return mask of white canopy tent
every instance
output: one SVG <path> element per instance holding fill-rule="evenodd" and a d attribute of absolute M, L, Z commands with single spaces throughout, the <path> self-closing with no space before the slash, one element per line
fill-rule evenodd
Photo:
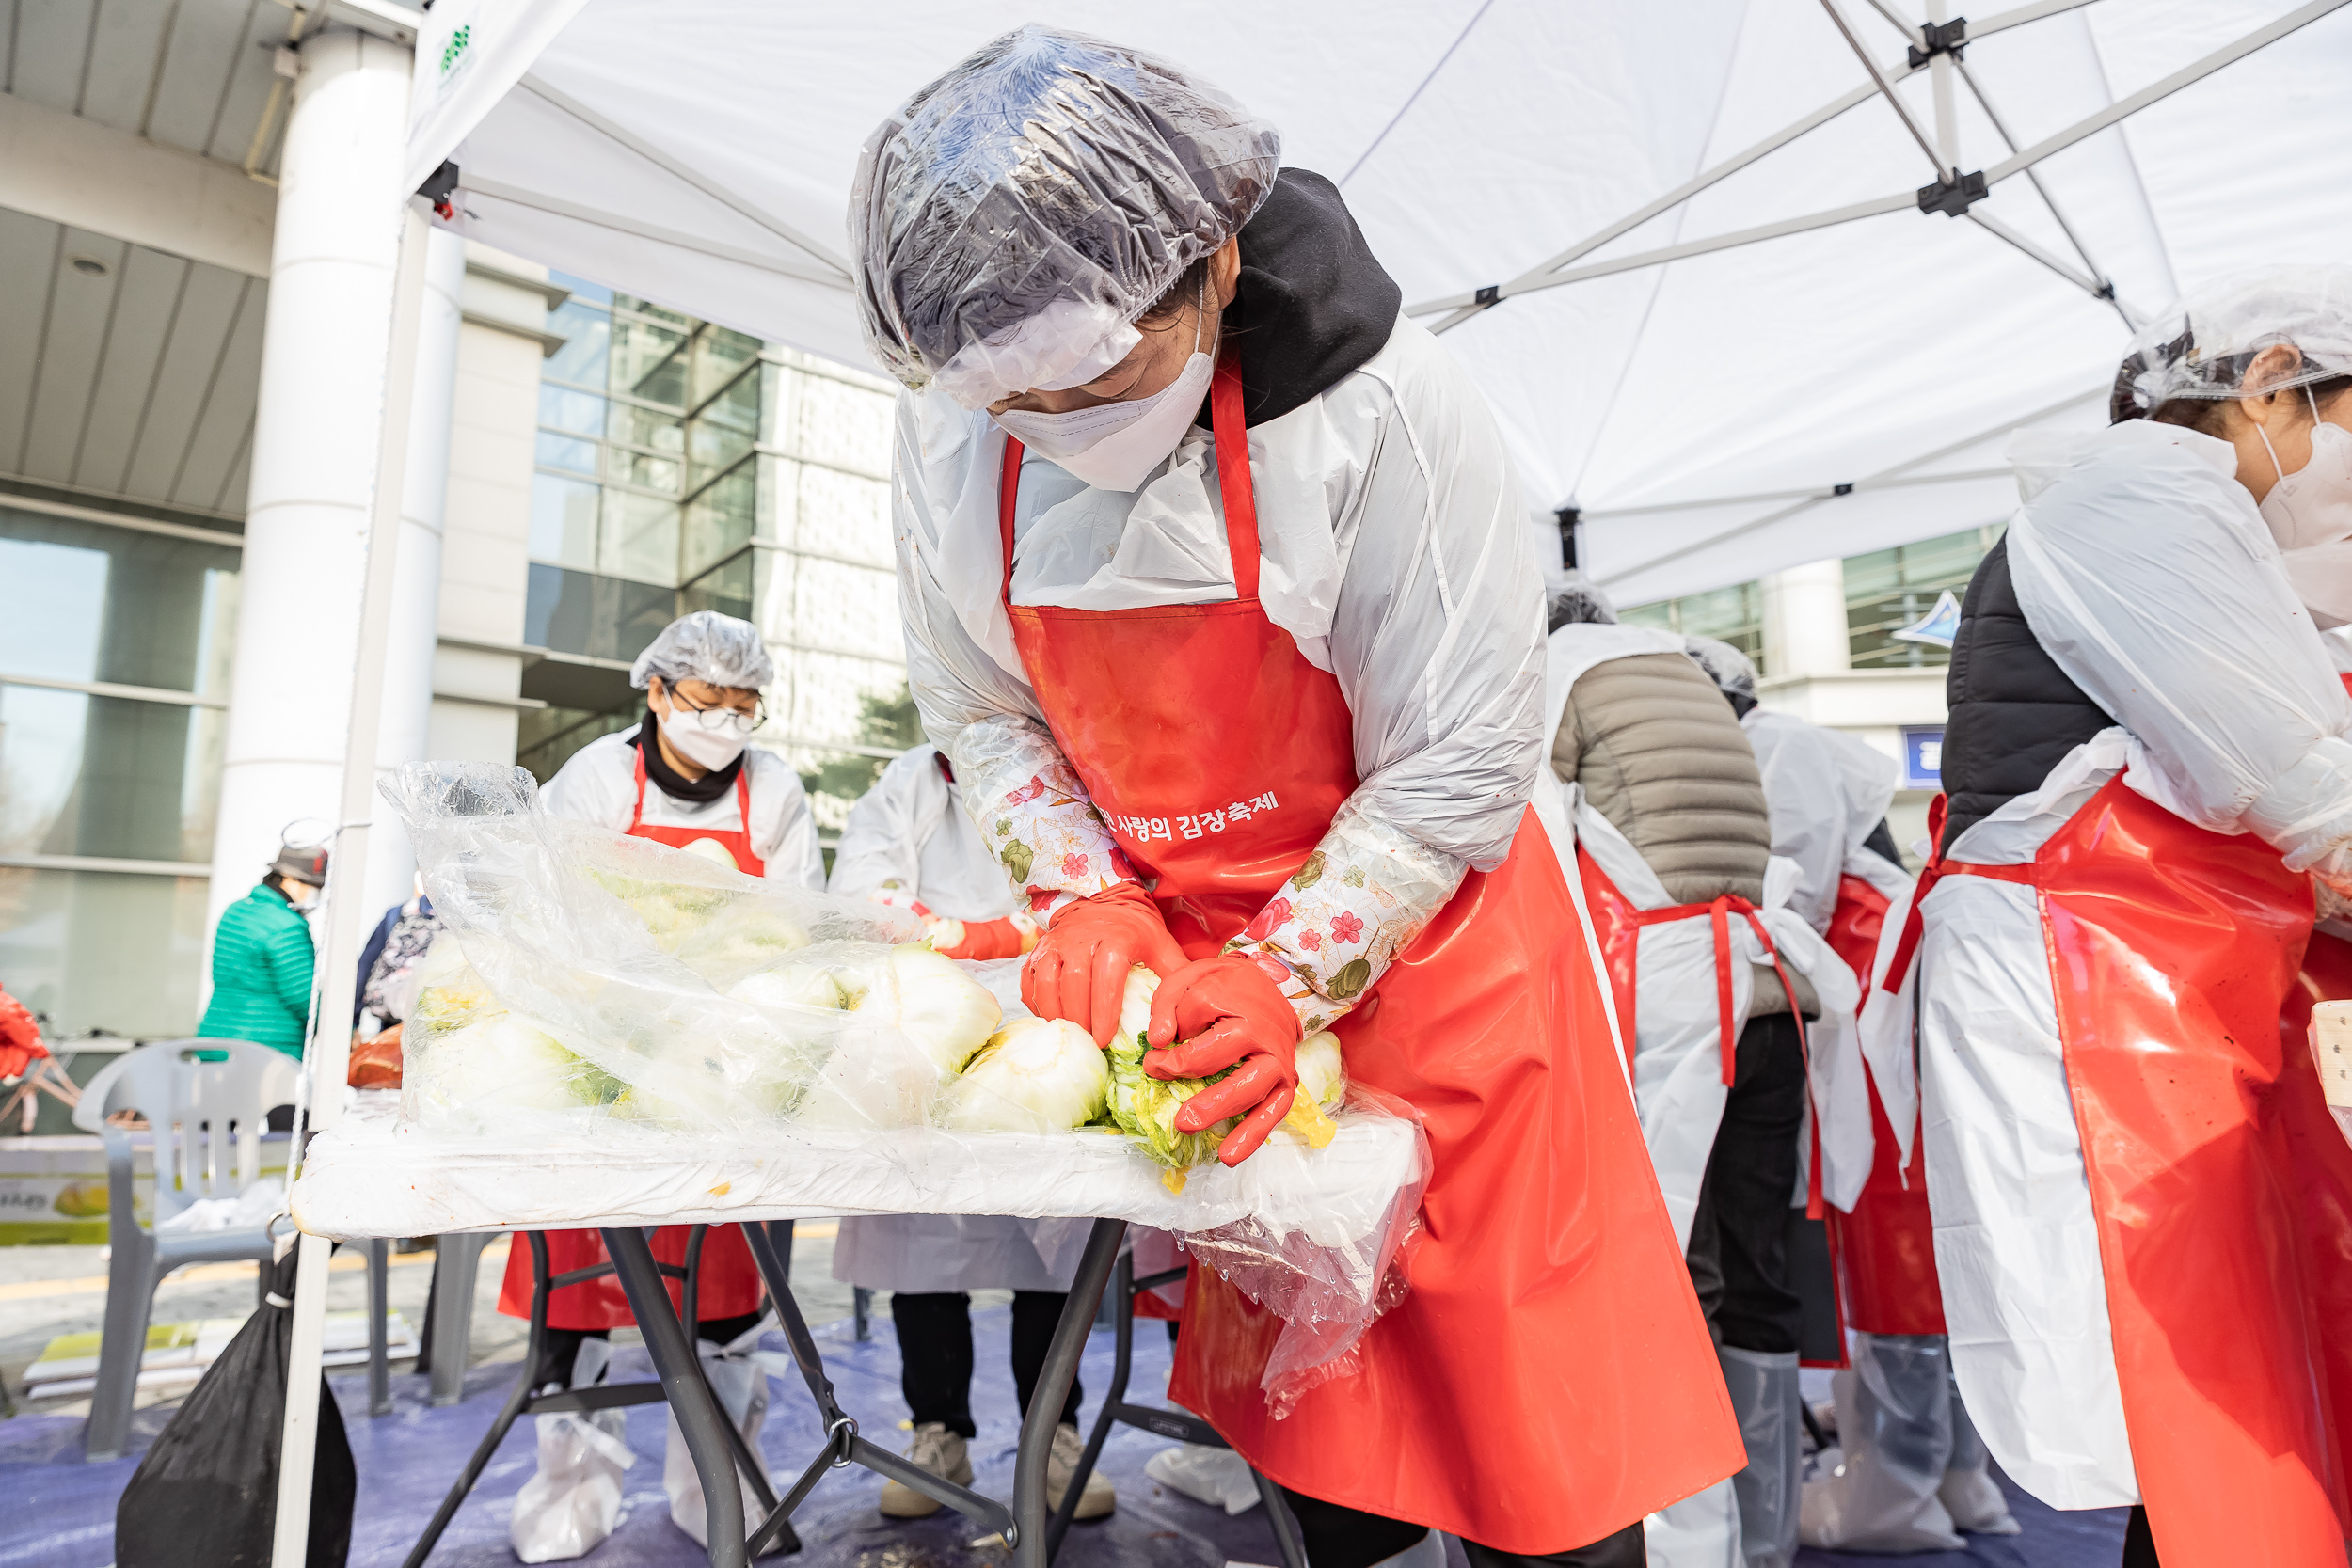
<path fill-rule="evenodd" d="M 491 244 L 810 351 L 863 365 L 842 220 L 859 143 L 896 103 L 989 37 L 1032 19 L 1116 35 L 1206 72 L 1282 127 L 1285 161 L 1335 178 L 1409 304 L 1479 377 L 1505 427 L 1534 511 L 1580 508 L 1579 561 L 1624 602 L 1643 602 L 2002 519 L 2014 502 L 1999 450 L 2017 424 L 2098 422 L 2131 318 L 2217 275 L 2254 264 L 2352 257 L 2352 152 L 2335 111 L 2352 63 L 2346 0 L 2043 0 L 1938 29 L 1959 47 L 1920 57 L 1922 0 L 1298 0 L 1281 8 L 1198 0 L 1113 8 L 1058 1 L 912 0 L 865 10 L 707 0 L 446 0 L 427 17 L 412 112 L 411 179 L 456 162 L 453 228 Z M 1963 190 L 1961 215 L 1920 210 L 1939 173 Z"/>

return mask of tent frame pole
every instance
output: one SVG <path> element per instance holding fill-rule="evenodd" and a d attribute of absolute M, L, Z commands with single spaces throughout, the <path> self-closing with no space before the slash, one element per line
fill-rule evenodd
<path fill-rule="evenodd" d="M 1441 334 L 1506 298 L 1559 286 L 1920 206 L 1915 191 L 1545 276 L 1529 275 L 1522 279 L 1406 308 L 1407 317 L 1452 312 L 1429 329 Z M 1987 189 L 2033 167 L 2041 162 L 2346 5 L 2352 0 L 2311 0 L 2305 5 L 1984 170 Z M 2032 21 L 2090 1 L 2075 1 L 2035 8 Z M 1692 192 L 1687 186 L 1651 205 L 1661 211 Z M 1871 95 L 1866 88 L 1853 101 Z"/>
<path fill-rule="evenodd" d="M 1936 145 L 1915 119 L 1896 90 L 1894 85 L 1872 57 L 1835 0 L 1820 0 L 1820 4 L 1887 103 L 1938 174 L 1939 181 L 1949 182 L 1949 172 Z M 1935 58 L 1940 63 L 1945 57 L 1939 54 Z"/>
<path fill-rule="evenodd" d="M 362 902 L 385 667 L 388 657 L 405 466 L 424 292 L 427 225 L 419 203 L 405 199 L 395 211 L 401 226 L 355 663 L 337 832 L 328 869 L 321 995 L 304 1061 L 309 1094 L 302 1141 L 339 1123 L 343 1107 L 357 967 L 368 912 Z M 304 1234 L 300 1238 L 272 1559 L 273 1568 L 304 1568 L 309 1545 L 314 1459 L 318 1438 L 326 1268 L 333 1243 L 325 1237 Z"/>

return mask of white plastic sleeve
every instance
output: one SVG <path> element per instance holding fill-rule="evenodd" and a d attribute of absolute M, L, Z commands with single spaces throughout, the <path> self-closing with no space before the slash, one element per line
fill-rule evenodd
<path fill-rule="evenodd" d="M 975 822 L 1033 916 L 1047 923 L 1064 906 L 1136 879 L 1073 769 L 1042 724 L 1023 715 L 999 713 L 965 725 L 955 736 L 950 756 Z"/>
<path fill-rule="evenodd" d="M 1247 928 L 1227 944 L 1227 952 L 1245 954 L 1286 973 L 1276 977 L 1300 1017 L 1303 1033 L 1312 1034 L 1345 1013 L 1450 900 L 1469 869 L 1467 861 L 1430 847 L 1353 799 L 1344 802 L 1319 844 Z"/>

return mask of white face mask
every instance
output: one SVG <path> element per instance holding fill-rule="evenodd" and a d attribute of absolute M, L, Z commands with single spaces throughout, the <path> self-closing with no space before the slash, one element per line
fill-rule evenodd
<path fill-rule="evenodd" d="M 2352 622 L 2352 553 L 2342 547 L 2352 539 L 2352 431 L 2320 420 L 2314 400 L 2311 459 L 2294 474 L 2281 474 L 2258 507 L 2279 547 L 2291 582 L 2323 629 Z M 2271 447 L 2266 434 L 2258 428 L 2267 451 Z M 2275 470 L 2279 467 L 2276 451 L 2270 451 Z"/>
<path fill-rule="evenodd" d="M 1013 437 L 1087 484 L 1104 491 L 1132 492 L 1174 451 L 1192 424 L 1214 373 L 1214 355 L 1201 348 L 1200 334 L 1205 316 L 1205 278 L 1200 310 L 1196 317 L 1196 345 L 1182 372 L 1166 389 L 1146 398 L 1103 404 L 1060 414 L 1013 410 L 992 416 Z"/>
<path fill-rule="evenodd" d="M 718 770 L 734 762 L 745 749 L 756 723 L 754 715 L 722 707 L 696 710 L 688 708 L 672 694 L 670 712 L 661 720 L 661 732 L 675 751 L 709 770 Z"/>

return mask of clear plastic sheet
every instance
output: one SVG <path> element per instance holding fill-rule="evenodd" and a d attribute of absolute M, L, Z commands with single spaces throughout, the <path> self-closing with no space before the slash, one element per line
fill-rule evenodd
<path fill-rule="evenodd" d="M 444 934 L 423 964 L 395 1124 L 362 1106 L 315 1147 L 293 1202 L 304 1227 L 339 1236 L 882 1212 L 1119 1217 L 1166 1229 L 1287 1323 L 1266 1380 L 1277 1407 L 1340 1370 L 1365 1327 L 1404 1294 L 1406 1257 L 1430 1166 L 1426 1140 L 1408 1110 L 1359 1090 L 1308 1132 L 1286 1129 L 1248 1162 L 1174 1171 L 1105 1121 L 1111 1067 L 1083 1030 L 1018 1008 L 1019 960 L 958 964 L 915 942 L 913 915 L 745 877 L 691 854 L 536 812 L 528 773 L 481 764 L 409 764 L 385 788 L 409 826 Z M 1335 1041 L 1318 1081 L 1334 1102 L 1341 1073 Z"/>
<path fill-rule="evenodd" d="M 1271 191 L 1279 159 L 1279 134 L 1225 92 L 1157 56 L 1086 36 L 1030 24 L 993 40 L 900 105 L 865 142 L 850 199 L 865 338 L 880 364 L 918 391 L 934 380 L 967 409 L 1029 389 L 1080 385 L 1110 369 L 1139 341 L 1130 323 L 1167 291 L 1189 264 L 1239 231 Z"/>
<path fill-rule="evenodd" d="M 1360 1340 L 1375 1321 L 1403 1301 L 1409 1289 L 1410 1255 L 1422 1230 L 1420 1204 L 1432 1169 L 1427 1142 L 1409 1105 L 1357 1084 L 1348 1089 L 1345 1110 L 1359 1117 L 1396 1118 L 1414 1125 L 1416 1158 L 1413 1177 L 1396 1192 L 1376 1229 L 1354 1237 L 1312 1227 L 1284 1231 L 1252 1216 L 1180 1237 L 1184 1250 L 1238 1290 L 1285 1321 L 1260 1378 L 1274 1418 L 1283 1419 L 1309 1390 L 1360 1370 Z"/>

